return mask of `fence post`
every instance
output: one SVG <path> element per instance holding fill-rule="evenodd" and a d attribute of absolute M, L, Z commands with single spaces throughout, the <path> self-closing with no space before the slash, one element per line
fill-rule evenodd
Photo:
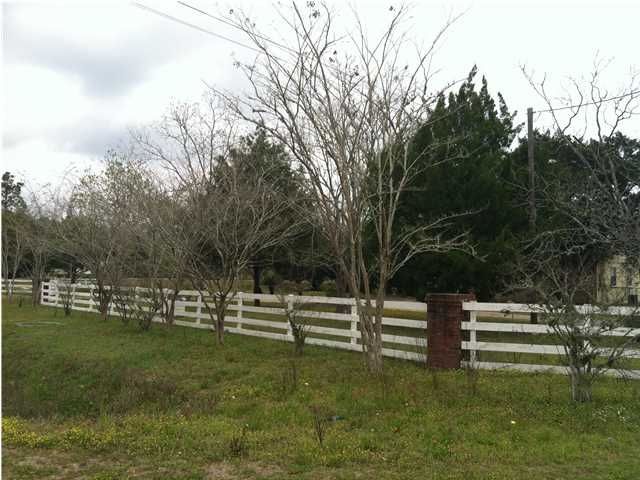
<path fill-rule="evenodd" d="M 199 292 L 197 299 L 196 316 L 197 314 L 196 320 L 196 324 L 199 325 L 201 324 L 202 306 L 202 296 Z"/>
<path fill-rule="evenodd" d="M 350 342 L 352 345 L 356 345 L 358 341 L 357 337 L 359 316 L 358 313 L 357 306 L 354 301 L 354 303 L 351 307 L 351 315 L 350 334 L 351 332 Z"/>
<path fill-rule="evenodd" d="M 286 307 L 287 311 L 286 315 L 287 319 L 287 336 L 289 340 L 289 341 L 293 341 L 293 332 L 291 324 L 289 320 L 291 314 L 292 316 L 293 308 L 294 297 L 291 293 L 287 297 L 287 305 Z"/>
<path fill-rule="evenodd" d="M 469 353 L 469 360 L 472 366 L 474 366 L 477 360 L 477 350 L 474 348 L 477 341 L 477 336 L 475 328 L 474 328 L 469 331 L 469 339 L 470 343 L 474 346 Z M 477 320 L 477 313 L 475 310 L 469 312 L 469 321 L 474 327 Z"/>
<path fill-rule="evenodd" d="M 238 300 L 237 307 L 238 305 L 237 314 L 237 327 L 238 329 L 242 329 L 243 307 L 243 300 L 242 296 L 243 294 L 242 292 L 238 292 Z"/>
<path fill-rule="evenodd" d="M 463 311 L 462 303 L 466 301 L 475 301 L 475 294 L 428 294 L 427 299 L 428 324 L 427 333 L 427 367 L 438 369 L 451 369 L 460 368 L 463 355 L 462 349 L 463 333 L 461 324 L 468 317 L 468 312 Z"/>

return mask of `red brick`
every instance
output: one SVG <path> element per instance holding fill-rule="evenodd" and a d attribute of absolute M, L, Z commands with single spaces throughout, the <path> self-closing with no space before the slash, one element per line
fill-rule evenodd
<path fill-rule="evenodd" d="M 427 313 L 428 317 L 427 340 L 427 367 L 438 369 L 453 369 L 460 368 L 463 356 L 461 345 L 463 338 L 463 332 L 461 328 L 461 323 L 468 319 L 468 312 L 462 311 L 462 302 L 467 301 L 476 301 L 475 294 L 427 294 Z"/>

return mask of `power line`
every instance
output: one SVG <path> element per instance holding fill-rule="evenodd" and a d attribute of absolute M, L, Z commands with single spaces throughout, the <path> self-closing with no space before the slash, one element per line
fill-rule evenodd
<path fill-rule="evenodd" d="M 193 10 L 209 17 L 226 25 L 230 26 L 244 33 L 246 32 L 237 24 L 223 18 L 214 15 L 210 13 L 200 9 L 180 0 L 176 3 Z M 260 34 L 254 33 L 255 37 L 272 44 L 280 48 L 288 51 L 292 53 L 296 54 L 297 52 L 289 47 Z"/>
<path fill-rule="evenodd" d="M 583 103 L 579 104 L 541 110 L 535 110 L 534 113 L 544 113 L 563 110 L 579 108 L 584 106 L 597 105 L 610 101 L 616 100 L 630 96 L 640 94 L 640 90 L 636 90 L 631 92 L 617 96 L 605 99 L 598 101 Z"/>
<path fill-rule="evenodd" d="M 141 9 L 146 10 L 164 18 L 181 24 L 199 31 L 227 41 L 239 46 L 252 50 L 258 53 L 264 53 L 259 49 L 214 32 L 201 27 L 192 23 L 187 22 L 169 14 L 160 11 L 134 1 L 131 4 Z"/>

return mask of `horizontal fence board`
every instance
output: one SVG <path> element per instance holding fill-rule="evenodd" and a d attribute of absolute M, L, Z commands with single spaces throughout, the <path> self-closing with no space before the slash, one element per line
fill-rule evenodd
<path fill-rule="evenodd" d="M 465 366 L 482 369 L 493 370 L 507 370 L 534 373 L 532 372 L 543 373 L 554 373 L 568 375 L 569 371 L 568 367 L 555 365 L 543 365 L 516 363 L 492 362 L 463 362 Z M 604 375 L 620 378 L 627 378 L 640 380 L 640 370 L 620 370 L 612 369 L 604 372 Z"/>
<path fill-rule="evenodd" d="M 427 312 L 427 304 L 422 302 L 402 301 L 384 301 L 384 309 L 398 309 L 403 310 L 423 312 Z"/>
<path fill-rule="evenodd" d="M 237 305 L 229 305 L 228 310 L 234 310 L 232 311 L 242 310 L 243 312 L 262 313 L 276 315 L 284 315 L 286 310 L 282 308 L 268 307 L 259 307 L 247 305 L 241 305 L 243 306 Z"/>
<path fill-rule="evenodd" d="M 312 318 L 333 320 L 344 321 L 348 322 L 353 321 L 354 317 L 350 314 L 340 313 L 327 312 L 307 310 L 300 310 L 295 312 L 295 315 L 300 317 L 307 318 Z"/>
<path fill-rule="evenodd" d="M 462 322 L 462 329 L 467 330 L 479 331 L 500 332 L 525 333 L 544 334 L 553 333 L 553 329 L 546 325 L 539 324 L 505 323 L 483 322 Z"/>
<path fill-rule="evenodd" d="M 547 345 L 531 344 L 509 343 L 485 342 L 470 342 L 462 341 L 462 350 L 490 351 L 497 352 L 526 353 L 553 355 L 564 355 L 565 353 L 563 345 Z M 632 349 L 627 349 L 622 356 L 625 358 L 640 358 L 640 350 Z M 600 348 L 598 351 L 599 356 L 606 357 L 610 355 L 612 350 L 608 348 Z"/>
<path fill-rule="evenodd" d="M 462 329 L 476 331 L 501 332 L 542 334 L 554 334 L 555 332 L 551 326 L 543 324 L 502 323 L 486 322 L 462 322 Z M 614 329 L 597 332 L 602 336 L 610 336 L 621 337 L 625 336 L 632 337 L 640 335 L 640 329 L 619 327 Z M 560 329 L 566 331 L 568 328 Z"/>
<path fill-rule="evenodd" d="M 249 317 L 244 317 L 240 318 L 227 316 L 225 319 L 225 323 L 238 323 L 255 326 L 260 326 L 272 328 L 285 329 L 289 328 L 287 322 L 270 321 L 268 320 L 256 319 Z"/>
<path fill-rule="evenodd" d="M 528 353 L 539 354 L 561 355 L 565 353 L 562 346 L 556 345 L 523 344 L 517 343 L 478 342 L 475 342 L 462 341 L 462 350 L 490 351 L 497 352 Z"/>
<path fill-rule="evenodd" d="M 516 313 L 543 313 L 551 314 L 555 312 L 548 310 L 544 305 L 531 304 L 509 303 L 472 302 L 463 302 L 463 310 L 467 311 L 486 312 L 491 312 L 507 314 Z M 640 307 L 628 306 L 612 306 L 606 309 L 602 309 L 592 305 L 577 305 L 576 311 L 581 314 L 588 315 L 592 314 L 611 315 L 640 315 Z"/>
<path fill-rule="evenodd" d="M 382 324 L 388 326 L 394 326 L 414 328 L 423 330 L 427 328 L 427 321 L 416 320 L 399 318 L 389 317 L 383 317 Z"/>
<path fill-rule="evenodd" d="M 360 331 L 352 331 L 349 329 L 343 329 L 310 325 L 304 327 L 305 331 L 312 333 L 316 333 L 327 334 L 337 336 L 360 338 Z"/>

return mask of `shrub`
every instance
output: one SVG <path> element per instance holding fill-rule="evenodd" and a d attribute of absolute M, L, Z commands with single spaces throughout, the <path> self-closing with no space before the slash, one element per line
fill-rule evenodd
<path fill-rule="evenodd" d="M 298 285 L 296 282 L 288 280 L 283 280 L 278 287 L 278 292 L 282 294 L 292 294 L 297 293 L 298 289 Z"/>
<path fill-rule="evenodd" d="M 302 295 L 305 291 L 308 291 L 312 289 L 312 283 L 307 280 L 303 280 L 298 283 L 298 293 Z"/>
<path fill-rule="evenodd" d="M 337 288 L 335 280 L 331 279 L 327 279 L 322 282 L 320 286 L 320 290 L 325 293 L 327 297 L 333 297 L 337 296 Z"/>
<path fill-rule="evenodd" d="M 274 269 L 268 269 L 263 272 L 262 277 L 262 281 L 268 288 L 270 294 L 274 294 L 277 286 L 282 282 L 282 278 Z"/>

